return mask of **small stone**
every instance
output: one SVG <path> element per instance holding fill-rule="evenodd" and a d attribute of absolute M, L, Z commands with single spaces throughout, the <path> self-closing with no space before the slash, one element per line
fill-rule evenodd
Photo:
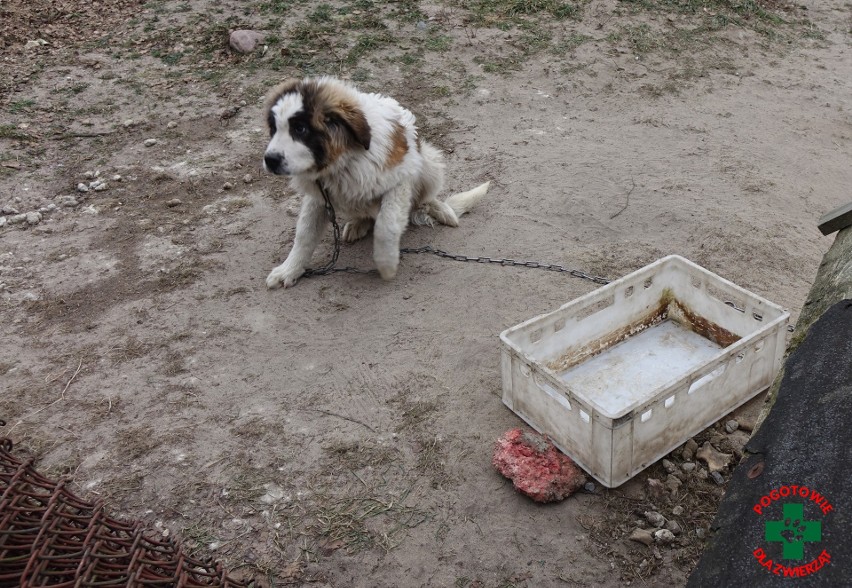
<path fill-rule="evenodd" d="M 594 493 L 596 489 L 595 483 L 591 482 L 587 482 L 584 486 L 584 490 L 589 493 Z"/>
<path fill-rule="evenodd" d="M 249 184 L 253 181 L 253 177 L 251 174 L 247 174 L 243 177 L 243 181 L 247 184 Z"/>
<path fill-rule="evenodd" d="M 19 214 L 19 210 L 13 207 L 9 206 L 3 206 L 2 209 L 2 214 L 7 215 L 15 215 Z"/>
<path fill-rule="evenodd" d="M 234 184 L 230 182 L 225 182 L 222 187 L 223 190 L 230 190 L 234 188 Z"/>
<path fill-rule="evenodd" d="M 90 119 L 84 119 L 81 121 L 81 125 L 86 126 L 93 126 L 94 124 L 94 122 Z"/>
<path fill-rule="evenodd" d="M 98 215 L 100 211 L 93 205 L 90 205 L 82 210 L 83 213 L 91 215 Z"/>
<path fill-rule="evenodd" d="M 665 485 L 668 489 L 670 493 L 674 494 L 678 491 L 682 484 L 682 481 L 674 475 L 670 475 L 666 477 Z"/>
<path fill-rule="evenodd" d="M 651 532 L 647 530 L 639 528 L 635 528 L 629 537 L 630 540 L 638 542 L 643 544 L 649 546 L 654 542 L 654 538 Z"/>
<path fill-rule="evenodd" d="M 7 223 L 7 218 L 4 216 L 0 216 L 0 227 L 2 227 L 6 225 Z"/>
<path fill-rule="evenodd" d="M 681 467 L 683 471 L 688 473 L 694 471 L 696 466 L 697 465 L 693 462 L 685 462 L 681 464 Z"/>
<path fill-rule="evenodd" d="M 178 199 L 179 198 L 175 198 L 170 200 L 166 203 L 168 207 L 174 207 L 178 206 L 182 204 L 182 200 Z"/>
<path fill-rule="evenodd" d="M 123 126 L 126 128 L 128 128 L 134 125 L 135 123 L 136 122 L 132 119 L 127 119 L 123 121 Z"/>
<path fill-rule="evenodd" d="M 725 422 L 725 430 L 729 435 L 739 429 L 739 424 L 737 420 L 732 419 Z"/>
<path fill-rule="evenodd" d="M 675 516 L 681 516 L 684 512 L 684 507 L 680 505 L 676 505 L 676 506 L 672 508 L 672 514 Z"/>
<path fill-rule="evenodd" d="M 72 208 L 78 206 L 78 201 L 74 197 L 70 196 L 63 196 L 59 204 L 63 207 Z"/>
<path fill-rule="evenodd" d="M 696 477 L 702 480 L 707 480 L 709 476 L 708 472 L 705 468 L 701 467 L 699 467 L 695 472 Z"/>
<path fill-rule="evenodd" d="M 655 541 L 664 545 L 672 543 L 675 539 L 673 532 L 667 529 L 660 529 L 655 531 L 653 535 Z"/>
<path fill-rule="evenodd" d="M 680 525 L 676 521 L 672 520 L 668 520 L 664 528 L 672 532 L 672 534 L 676 536 L 682 534 L 682 529 Z"/>
<path fill-rule="evenodd" d="M 169 121 L 167 124 L 167 128 L 172 129 L 177 127 L 177 122 L 173 121 Z"/>
<path fill-rule="evenodd" d="M 708 442 L 705 442 L 703 446 L 696 452 L 696 457 L 706 463 L 710 472 L 717 472 L 727 467 L 733 456 L 730 454 L 721 453 Z"/>
<path fill-rule="evenodd" d="M 702 528 L 697 528 L 695 532 L 697 538 L 702 540 L 705 536 L 705 530 Z"/>
<path fill-rule="evenodd" d="M 652 501 L 656 501 L 661 500 L 666 494 L 666 489 L 664 484 L 660 480 L 652 478 L 647 479 L 647 488 L 648 494 Z"/>
<path fill-rule="evenodd" d="M 84 183 L 78 183 L 77 187 L 76 188 L 78 192 L 84 193 L 89 191 L 89 187 Z"/>
<path fill-rule="evenodd" d="M 230 47 L 235 51 L 246 54 L 254 51 L 260 41 L 264 39 L 265 35 L 256 31 L 244 29 L 239 29 L 232 32 L 229 39 Z"/>
<path fill-rule="evenodd" d="M 429 26 L 428 22 L 422 21 L 418 21 L 415 26 L 416 30 L 420 32 L 424 32 L 428 30 Z"/>
<path fill-rule="evenodd" d="M 111 177 L 112 181 L 118 182 L 122 181 L 122 177 L 120 174 L 116 174 Z"/>
<path fill-rule="evenodd" d="M 674 473 L 677 469 L 674 463 L 667 459 L 663 459 L 662 461 L 662 465 L 665 471 L 670 474 Z"/>
<path fill-rule="evenodd" d="M 94 171 L 89 170 L 89 171 L 84 172 L 83 177 L 86 179 L 91 180 L 97 177 L 98 174 Z"/>
<path fill-rule="evenodd" d="M 12 225 L 13 224 L 19 224 L 27 221 L 27 214 L 23 213 L 8 217 L 8 224 Z"/>
<path fill-rule="evenodd" d="M 724 479 L 722 475 L 717 471 L 710 471 L 710 476 L 716 484 L 720 486 L 724 484 Z"/>
<path fill-rule="evenodd" d="M 101 182 L 99 180 L 93 188 L 93 190 L 98 191 L 104 191 L 108 189 L 108 185 L 104 182 Z"/>
<path fill-rule="evenodd" d="M 151 147 L 157 144 L 158 143 L 157 139 L 151 138 L 144 140 L 144 146 L 147 147 Z"/>
<path fill-rule="evenodd" d="M 45 209 L 49 212 L 54 210 L 57 208 L 56 204 L 52 203 L 48 203 L 45 207 Z"/>
<path fill-rule="evenodd" d="M 698 444 L 691 438 L 685 442 L 682 453 L 682 456 L 685 461 L 691 461 L 693 458 L 698 448 Z"/>
<path fill-rule="evenodd" d="M 644 514 L 645 519 L 652 525 L 657 528 L 661 528 L 665 525 L 666 521 L 665 517 L 659 513 L 654 511 L 645 511 Z"/>

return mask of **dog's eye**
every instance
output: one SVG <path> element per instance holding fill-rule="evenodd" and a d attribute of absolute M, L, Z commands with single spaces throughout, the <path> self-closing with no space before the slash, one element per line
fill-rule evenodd
<path fill-rule="evenodd" d="M 301 122 L 294 122 L 291 126 L 292 131 L 296 136 L 303 137 L 307 135 L 309 131 L 308 127 L 305 123 Z"/>

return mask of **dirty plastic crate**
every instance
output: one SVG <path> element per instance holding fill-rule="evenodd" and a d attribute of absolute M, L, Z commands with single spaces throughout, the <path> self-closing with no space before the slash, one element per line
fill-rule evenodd
<path fill-rule="evenodd" d="M 606 487 L 617 487 L 702 430 L 770 386 L 782 362 L 789 312 L 679 256 L 666 257 L 569 303 L 556 310 L 501 332 L 503 402 L 535 429 L 549 436 L 555 444 Z"/>

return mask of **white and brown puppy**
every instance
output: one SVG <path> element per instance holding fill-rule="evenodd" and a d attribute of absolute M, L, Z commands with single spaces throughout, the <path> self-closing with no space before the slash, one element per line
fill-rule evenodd
<path fill-rule="evenodd" d="M 470 209 L 488 190 L 488 182 L 468 192 L 452 195 L 445 203 L 436 199 L 444 181 L 444 165 L 441 152 L 418 137 L 413 114 L 387 96 L 360 92 L 347 83 L 328 77 L 287 81 L 273 88 L 266 100 L 265 109 L 271 138 L 264 156 L 264 168 L 271 173 L 290 176 L 292 187 L 303 195 L 293 247 L 285 262 L 271 271 L 267 279 L 267 287 L 292 286 L 305 271 L 328 223 L 322 190 L 326 191 L 337 213 L 348 218 L 342 233 L 343 240 L 351 242 L 366 236 L 372 228 L 374 236 L 374 260 L 383 279 L 392 279 L 396 274 L 399 261 L 400 238 L 409 223 L 431 225 L 434 221 L 456 227 L 459 217 Z"/>

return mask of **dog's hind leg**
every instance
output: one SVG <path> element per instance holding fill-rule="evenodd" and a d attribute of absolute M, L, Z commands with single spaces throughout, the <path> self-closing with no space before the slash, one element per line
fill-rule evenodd
<path fill-rule="evenodd" d="M 411 216 L 411 223 L 415 225 L 433 225 L 435 221 L 448 226 L 458 226 L 458 217 L 451 207 L 438 200 L 437 196 L 443 188 L 444 180 L 444 164 L 441 152 L 430 144 L 424 141 L 421 144 L 421 153 L 423 157 L 423 168 L 415 190 L 415 204 Z"/>
<path fill-rule="evenodd" d="M 351 243 L 361 239 L 367 235 L 372 229 L 375 221 L 371 218 L 356 218 L 347 222 L 344 226 L 342 232 L 342 238 L 344 242 Z"/>

